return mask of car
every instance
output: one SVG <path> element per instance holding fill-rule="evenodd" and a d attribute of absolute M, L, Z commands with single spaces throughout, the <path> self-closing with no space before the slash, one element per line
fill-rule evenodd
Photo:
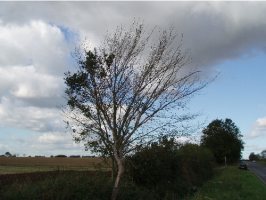
<path fill-rule="evenodd" d="M 247 164 L 245 162 L 241 161 L 240 160 L 239 167 L 237 168 L 247 170 Z"/>

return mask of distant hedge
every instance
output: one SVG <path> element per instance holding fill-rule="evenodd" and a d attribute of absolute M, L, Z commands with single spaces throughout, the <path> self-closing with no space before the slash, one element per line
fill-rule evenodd
<path fill-rule="evenodd" d="M 64 155 L 57 155 L 54 157 L 61 158 L 59 157 L 63 158 L 66 158 L 68 156 Z"/>

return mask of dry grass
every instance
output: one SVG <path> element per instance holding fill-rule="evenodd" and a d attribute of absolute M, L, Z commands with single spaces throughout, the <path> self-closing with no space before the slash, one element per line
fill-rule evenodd
<path fill-rule="evenodd" d="M 107 163 L 104 162 L 103 159 L 99 158 L 56 158 L 34 157 L 27 157 L 23 158 L 17 157 L 0 157 L 0 174 L 21 173 L 38 171 L 42 171 L 65 170 L 109 170 L 110 168 Z"/>

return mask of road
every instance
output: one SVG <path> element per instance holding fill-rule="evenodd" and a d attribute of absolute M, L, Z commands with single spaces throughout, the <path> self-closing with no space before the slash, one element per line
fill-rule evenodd
<path fill-rule="evenodd" d="M 266 184 L 266 166 L 264 166 L 256 162 L 246 162 L 248 166 L 248 169 L 257 175 L 262 181 L 263 182 Z"/>

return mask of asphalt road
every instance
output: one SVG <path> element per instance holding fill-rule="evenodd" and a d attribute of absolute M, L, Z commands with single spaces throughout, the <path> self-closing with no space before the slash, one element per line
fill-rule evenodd
<path fill-rule="evenodd" d="M 264 166 L 256 162 L 246 162 L 248 166 L 248 169 L 257 175 L 262 181 L 263 182 L 266 184 L 266 166 Z"/>

